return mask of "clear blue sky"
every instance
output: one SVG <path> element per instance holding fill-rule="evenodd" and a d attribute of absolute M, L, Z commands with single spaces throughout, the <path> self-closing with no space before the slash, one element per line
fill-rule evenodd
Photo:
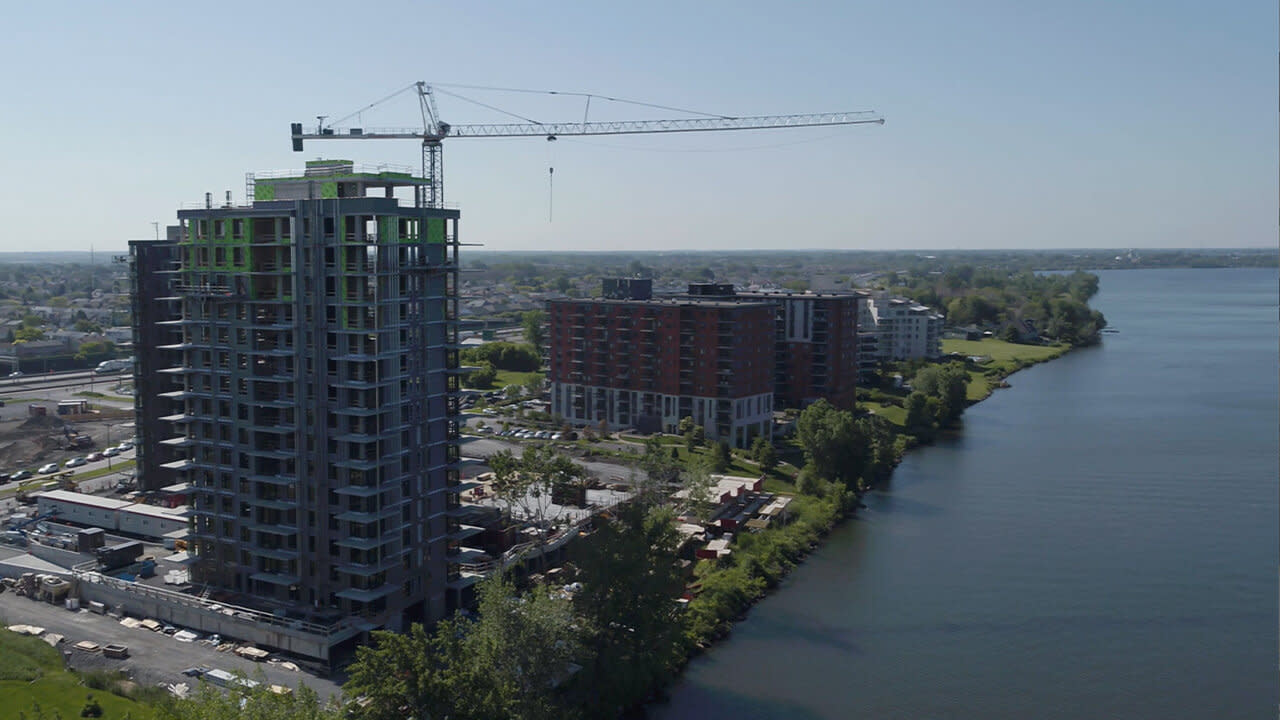
<path fill-rule="evenodd" d="M 883 126 L 626 138 L 455 140 L 445 144 L 446 200 L 462 207 L 462 238 L 495 249 L 611 250 L 616 249 L 1211 247 L 1276 246 L 1279 188 L 1277 2 L 1231 2 L 680 2 L 602 3 L 323 1 L 307 3 L 233 2 L 26 3 L 6 7 L 3 90 L 2 251 L 122 248 L 128 239 L 152 237 L 152 222 L 172 223 L 178 205 L 231 189 L 242 198 L 245 172 L 298 167 L 316 156 L 417 165 L 416 143 L 385 141 L 311 143 L 304 155 L 290 152 L 288 124 L 347 113 L 414 81 L 592 92 L 732 115 L 875 109 L 887 119 Z M 581 100 L 459 91 L 542 121 L 581 119 Z M 502 116 L 446 96 L 438 101 L 442 117 L 453 123 L 499 121 Z M 367 126 L 413 124 L 418 112 L 410 99 L 359 118 Z M 653 118 L 650 109 L 593 103 L 592 119 Z M 548 222 L 548 169 L 555 166 L 554 222 Z"/>

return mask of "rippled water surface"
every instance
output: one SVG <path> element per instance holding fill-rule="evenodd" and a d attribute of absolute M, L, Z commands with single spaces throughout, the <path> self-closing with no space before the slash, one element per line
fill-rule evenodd
<path fill-rule="evenodd" d="M 1106 271 L 1094 304 L 1120 333 L 1106 335 L 1104 344 L 1016 374 L 1009 388 L 967 411 L 962 434 L 907 457 L 887 490 L 867 497 L 868 511 L 842 528 L 775 594 L 756 606 L 727 642 L 695 661 L 655 716 L 670 720 L 693 718 L 1274 718 L 1277 711 L 1277 568 L 1280 563 L 1278 283 L 1275 269 Z"/>

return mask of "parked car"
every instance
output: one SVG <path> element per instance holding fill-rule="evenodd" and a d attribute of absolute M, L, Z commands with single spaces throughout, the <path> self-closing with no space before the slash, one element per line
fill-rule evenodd
<path fill-rule="evenodd" d="M 20 371 L 12 371 L 8 376 L 9 378 L 14 379 L 22 377 L 23 373 Z"/>
<path fill-rule="evenodd" d="M 37 471 L 38 474 L 51 474 L 59 471 L 60 467 L 59 463 L 51 463 L 41 466 Z"/>
<path fill-rule="evenodd" d="M 87 459 L 82 457 L 77 457 L 67 460 L 64 467 L 68 468 L 73 468 L 83 466 L 87 464 Z"/>
<path fill-rule="evenodd" d="M 19 481 L 29 479 L 35 474 L 29 470 L 20 470 L 10 475 L 10 481 Z"/>
<path fill-rule="evenodd" d="M 103 456 L 108 458 L 115 457 L 119 455 L 121 451 L 116 447 L 107 447 L 102 453 Z"/>
<path fill-rule="evenodd" d="M 103 460 L 105 457 L 103 453 L 99 452 L 93 452 L 86 456 L 85 459 L 88 462 L 97 462 Z"/>
<path fill-rule="evenodd" d="M 126 440 L 118 445 L 118 449 L 122 452 L 130 450 L 134 447 L 134 443 L 130 440 Z"/>

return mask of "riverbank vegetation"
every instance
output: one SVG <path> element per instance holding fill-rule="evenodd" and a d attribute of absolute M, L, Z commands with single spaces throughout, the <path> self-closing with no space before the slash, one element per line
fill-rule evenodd
<path fill-rule="evenodd" d="M 904 295 L 926 305 L 945 309 L 948 325 L 995 329 L 1001 339 L 1013 341 L 1028 340 L 1080 346 L 1097 343 L 1106 321 L 1101 312 L 1091 309 L 1087 303 L 1098 291 L 1098 275 L 1077 271 L 1067 274 L 1039 274 L 1029 271 L 1012 271 L 968 265 L 959 265 L 941 272 L 911 273 L 888 273 L 883 280 L 891 293 Z"/>
<path fill-rule="evenodd" d="M 967 394 L 970 403 L 981 401 L 990 395 L 996 388 L 1004 386 L 1004 379 L 1017 371 L 1033 365 L 1060 357 L 1072 348 L 1065 345 L 1033 345 L 1008 342 L 991 338 L 980 340 L 943 339 L 941 348 L 945 354 L 964 357 L 969 364 L 970 381 Z"/>

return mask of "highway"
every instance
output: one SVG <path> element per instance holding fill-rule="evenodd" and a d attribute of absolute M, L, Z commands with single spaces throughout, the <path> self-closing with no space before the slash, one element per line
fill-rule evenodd
<path fill-rule="evenodd" d="M 0 378 L 0 397 L 29 394 L 32 390 L 46 390 L 62 388 L 79 387 L 92 384 L 101 384 L 105 387 L 115 384 L 123 380 L 131 380 L 132 376 L 128 372 L 99 374 L 92 371 L 77 370 L 77 371 L 32 374 L 14 378 Z"/>

